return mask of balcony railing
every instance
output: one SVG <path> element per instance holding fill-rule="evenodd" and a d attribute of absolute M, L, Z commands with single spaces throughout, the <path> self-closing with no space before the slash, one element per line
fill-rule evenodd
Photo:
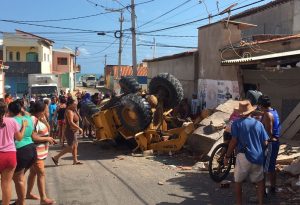
<path fill-rule="evenodd" d="M 28 74 L 32 74 L 41 73 L 41 62 L 5 62 L 4 64 L 7 66 L 9 66 L 9 69 L 5 70 L 5 73 L 12 75 Z"/>

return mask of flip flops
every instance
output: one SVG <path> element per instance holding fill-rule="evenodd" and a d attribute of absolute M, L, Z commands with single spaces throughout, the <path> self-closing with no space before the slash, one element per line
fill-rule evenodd
<path fill-rule="evenodd" d="M 75 165 L 83 165 L 83 163 L 79 161 L 75 163 L 72 164 Z"/>
<path fill-rule="evenodd" d="M 56 166 L 59 166 L 58 160 L 57 160 L 53 157 L 51 157 L 52 160 Z"/>

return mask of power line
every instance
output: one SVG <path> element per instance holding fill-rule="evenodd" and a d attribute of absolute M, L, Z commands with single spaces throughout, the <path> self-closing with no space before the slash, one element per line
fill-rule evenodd
<path fill-rule="evenodd" d="M 178 16 L 180 14 L 184 13 L 192 8 L 193 8 L 198 5 L 200 4 L 198 3 L 197 3 L 193 5 L 177 13 L 176 13 L 173 15 L 163 20 L 156 23 L 156 24 L 160 24 L 174 17 L 174 16 Z"/>
<path fill-rule="evenodd" d="M 87 2 L 97 7 L 99 6 L 100 7 L 104 9 L 105 9 L 107 8 L 102 5 L 94 2 L 90 0 L 86 0 Z"/>
<path fill-rule="evenodd" d="M 151 23 L 156 20 L 168 14 L 184 5 L 191 1 L 192 0 L 188 0 L 184 2 L 172 9 L 166 12 L 151 20 L 150 20 L 147 22 L 138 27 L 139 28 L 140 28 L 150 23 Z"/>
<path fill-rule="evenodd" d="M 182 46 L 172 45 L 158 44 L 155 46 L 160 47 L 165 47 L 174 48 L 178 48 L 193 49 L 197 49 L 197 47 Z M 152 44 L 139 44 L 136 46 L 148 46 L 152 47 L 154 45 Z"/>
<path fill-rule="evenodd" d="M 150 1 L 139 2 L 141 3 L 136 3 L 135 6 L 137 6 L 149 3 L 154 1 L 156 0 L 148 0 Z"/>
<path fill-rule="evenodd" d="M 145 36 L 160 37 L 165 37 L 180 38 L 197 38 L 198 36 L 181 35 L 170 35 L 164 34 L 166 35 L 151 34 L 137 33 L 139 35 Z"/>
<path fill-rule="evenodd" d="M 83 16 L 73 17 L 67 18 L 55 19 L 39 20 L 16 20 L 14 21 L 23 22 L 39 23 L 42 22 L 51 22 L 64 21 L 73 20 L 82 19 L 89 18 L 102 15 L 110 13 L 113 13 L 110 11 L 106 11 L 108 12 L 104 12 L 90 15 Z"/>
<path fill-rule="evenodd" d="M 103 44 L 111 44 L 111 42 L 103 41 L 96 41 L 84 40 L 68 39 L 62 39 L 50 38 L 55 41 L 68 42 L 83 43 L 88 43 Z M 12 37 L 7 37 L 5 38 L 12 39 L 31 39 L 35 40 L 38 38 L 31 37 L 15 36 L 10 36 Z"/>
<path fill-rule="evenodd" d="M 219 16 L 224 15 L 219 13 L 218 13 L 213 15 L 212 15 L 208 17 L 203 18 L 188 22 L 180 24 L 173 26 L 163 28 L 155 30 L 150 31 L 140 32 L 140 33 L 144 34 L 158 32 L 180 27 L 185 26 L 199 22 L 213 18 Z M 259 3 L 262 2 L 267 1 L 265 0 L 261 0 L 254 2 L 237 8 L 230 10 L 233 11 L 234 11 L 242 9 L 246 7 L 248 7 Z"/>
<path fill-rule="evenodd" d="M 109 48 L 113 45 L 115 44 L 118 39 L 114 39 L 116 40 L 114 41 L 109 45 L 102 50 L 98 52 L 91 54 L 94 55 L 101 53 Z"/>
<path fill-rule="evenodd" d="M 94 33 L 103 32 L 108 33 L 112 33 L 115 31 L 100 31 L 84 29 L 75 28 L 71 28 L 55 26 L 46 25 L 36 24 L 31 23 L 21 22 L 14 20 L 0 19 L 0 21 L 10 23 L 20 24 L 34 26 L 41 27 L 52 28 L 66 30 L 80 31 Z"/>
<path fill-rule="evenodd" d="M 126 6 L 123 4 L 118 0 L 113 0 L 116 2 L 124 8 L 126 8 L 129 12 L 131 11 L 127 9 L 131 6 L 128 5 Z"/>

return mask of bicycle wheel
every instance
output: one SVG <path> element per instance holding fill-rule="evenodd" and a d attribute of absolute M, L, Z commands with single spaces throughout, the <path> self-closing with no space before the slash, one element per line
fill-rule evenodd
<path fill-rule="evenodd" d="M 226 153 L 228 148 L 228 144 L 224 143 L 217 145 L 216 147 L 213 151 L 210 158 L 209 163 L 209 174 L 212 180 L 216 182 L 220 182 L 225 179 L 228 175 L 231 169 L 232 164 L 233 162 L 231 157 L 230 159 L 227 166 L 224 165 L 224 157 Z"/>

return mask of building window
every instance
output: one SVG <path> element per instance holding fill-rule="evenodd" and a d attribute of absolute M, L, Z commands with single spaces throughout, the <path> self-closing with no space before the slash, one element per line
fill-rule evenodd
<path fill-rule="evenodd" d="M 13 61 L 13 52 L 9 52 L 9 61 Z"/>
<path fill-rule="evenodd" d="M 16 52 L 16 61 L 20 61 L 20 52 Z"/>
<path fill-rule="evenodd" d="M 57 64 L 60 65 L 68 65 L 68 63 L 67 58 L 57 58 Z"/>
<path fill-rule="evenodd" d="M 50 62 L 50 57 L 48 53 L 47 57 L 47 61 Z"/>
<path fill-rule="evenodd" d="M 26 62 L 38 62 L 38 54 L 34 52 L 30 52 L 26 53 Z"/>

